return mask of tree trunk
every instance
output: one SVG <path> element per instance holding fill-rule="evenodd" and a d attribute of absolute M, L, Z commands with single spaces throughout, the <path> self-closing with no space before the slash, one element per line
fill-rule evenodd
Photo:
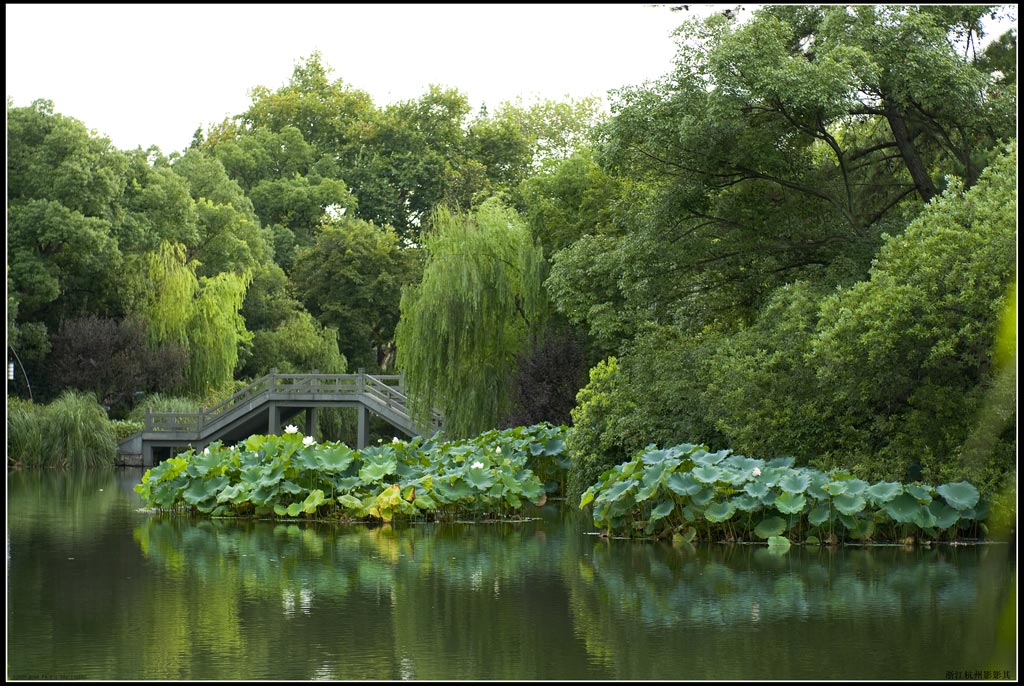
<path fill-rule="evenodd" d="M 896 107 L 888 97 L 885 101 L 885 115 L 894 136 L 895 141 L 916 188 L 923 200 L 927 203 L 935 196 L 936 192 L 934 184 L 914 146 L 903 115 Z"/>

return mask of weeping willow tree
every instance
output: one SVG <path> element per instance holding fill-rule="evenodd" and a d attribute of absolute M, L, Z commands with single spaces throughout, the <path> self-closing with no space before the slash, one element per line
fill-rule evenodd
<path fill-rule="evenodd" d="M 197 262 L 187 260 L 186 249 L 183 245 L 164 241 L 157 249 L 143 256 L 143 267 L 135 285 L 136 295 L 133 308 L 147 323 L 149 343 L 154 348 L 170 343 L 181 346 L 189 355 L 185 373 L 187 389 L 192 394 L 202 397 L 210 391 L 223 388 L 233 380 L 239 346 L 250 343 L 252 334 L 246 330 L 244 321 L 239 312 L 251 279 L 250 272 L 241 275 L 228 272 L 200 279 L 196 277 Z"/>
<path fill-rule="evenodd" d="M 189 390 L 196 395 L 204 396 L 211 391 L 223 388 L 233 380 L 239 346 L 251 342 L 252 335 L 245 327 L 244 318 L 239 314 L 251 279 L 251 273 L 238 274 L 224 272 L 212 277 L 203 277 L 200 282 L 198 294 L 194 301 L 188 324 L 189 363 L 186 371 L 186 380 Z"/>
<path fill-rule="evenodd" d="M 539 330 L 544 310 L 541 290 L 542 248 L 533 242 L 528 231 L 515 212 L 490 199 L 474 213 L 464 214 L 441 208 L 434 215 L 433 229 L 424 240 L 427 257 L 421 284 L 403 289 L 396 338 L 398 366 L 405 372 L 413 413 L 424 426 L 432 408 L 443 411 L 446 431 L 451 437 L 464 437 L 492 428 L 510 407 L 512 380 L 517 354 L 528 343 L 531 332 Z"/>
<path fill-rule="evenodd" d="M 150 346 L 156 347 L 169 342 L 187 348 L 188 344 L 187 325 L 193 309 L 193 302 L 198 285 L 196 274 L 198 262 L 187 261 L 185 245 L 163 241 L 157 249 L 143 255 L 143 269 L 138 272 L 141 280 L 137 287 L 140 293 L 134 309 L 146 320 Z"/>

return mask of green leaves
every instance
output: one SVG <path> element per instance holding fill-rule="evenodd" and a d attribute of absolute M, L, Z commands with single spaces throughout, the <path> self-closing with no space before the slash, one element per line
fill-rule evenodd
<path fill-rule="evenodd" d="M 198 455 L 191 451 L 166 461 L 146 472 L 137 490 L 148 504 L 168 508 L 184 503 L 203 513 L 228 514 L 275 514 L 281 517 L 338 515 L 351 518 L 373 517 L 388 520 L 398 516 L 436 517 L 470 513 L 499 514 L 522 508 L 524 502 L 543 504 L 546 486 L 527 464 L 532 464 L 556 480 L 565 472 L 558 465 L 564 454 L 566 428 L 540 424 L 501 431 L 492 431 L 467 441 L 445 442 L 434 440 L 376 446 L 357 452 L 338 442 L 304 446 L 301 433 L 286 433 L 281 436 L 253 436 L 242 442 L 240 450 L 215 443 Z M 652 490 L 658 486 L 656 473 L 648 476 Z"/>
<path fill-rule="evenodd" d="M 956 501 L 961 510 L 931 498 L 932 487 L 925 484 L 870 483 L 840 471 L 823 472 L 806 467 L 794 467 L 792 456 L 765 462 L 722 452 L 713 454 L 686 444 L 662 450 L 653 445 L 603 473 L 599 481 L 584 492 L 580 505 L 594 504 L 594 525 L 628 536 L 637 531 L 669 535 L 684 523 L 701 524 L 711 539 L 742 537 L 765 539 L 790 531 L 794 540 L 805 540 L 811 532 L 834 541 L 833 535 L 867 541 L 880 534 L 891 539 L 903 534 L 896 526 L 914 526 L 932 535 L 976 514 L 969 504 L 978 502 L 976 490 L 968 483 L 948 484 L 933 490 Z M 645 509 L 647 502 L 656 502 L 650 516 Z M 677 458 L 685 450 L 692 460 Z M 763 510 L 763 514 L 755 519 L 750 515 Z M 663 519 L 676 525 L 658 524 Z"/>
<path fill-rule="evenodd" d="M 936 492 L 943 497 L 950 506 L 959 511 L 966 510 L 975 506 L 979 500 L 979 494 L 976 488 L 965 480 L 961 482 L 944 484 L 936 488 Z"/>

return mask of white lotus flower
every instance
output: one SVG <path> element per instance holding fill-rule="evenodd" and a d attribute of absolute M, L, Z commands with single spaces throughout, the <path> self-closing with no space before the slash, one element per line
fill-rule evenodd
<path fill-rule="evenodd" d="M 303 438 L 303 445 L 306 446 L 310 446 L 316 444 L 316 440 L 311 436 L 307 436 Z"/>
<path fill-rule="evenodd" d="M 210 453 L 209 449 L 207 446 L 205 449 L 204 447 L 203 454 L 205 455 L 209 455 Z"/>
<path fill-rule="evenodd" d="M 474 461 L 471 466 L 473 468 L 482 469 L 484 466 L 482 462 L 478 461 Z"/>
<path fill-rule="evenodd" d="M 757 477 L 761 475 L 761 471 L 760 469 L 755 467 L 752 473 L 754 477 Z"/>
<path fill-rule="evenodd" d="M 397 437 L 393 437 L 392 443 L 400 443 L 400 439 Z"/>
<path fill-rule="evenodd" d="M 293 425 L 287 425 L 285 429 L 285 433 L 288 434 L 293 434 L 298 432 L 297 426 Z"/>
<path fill-rule="evenodd" d="M 497 454 L 501 454 L 502 451 L 500 446 L 497 446 L 496 448 L 496 452 Z"/>

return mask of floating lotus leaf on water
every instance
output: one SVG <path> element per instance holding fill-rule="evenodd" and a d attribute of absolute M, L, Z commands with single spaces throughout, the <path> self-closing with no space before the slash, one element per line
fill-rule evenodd
<path fill-rule="evenodd" d="M 935 526 L 941 529 L 948 529 L 954 526 L 961 516 L 961 512 L 938 500 L 934 500 L 929 503 L 928 508 L 935 520 Z"/>
<path fill-rule="evenodd" d="M 842 494 L 833 498 L 832 503 L 834 508 L 843 515 L 851 516 L 863 511 L 866 505 L 865 499 L 859 495 Z"/>
<path fill-rule="evenodd" d="M 828 505 L 820 504 L 815 507 L 808 513 L 807 518 L 809 523 L 814 526 L 820 526 L 829 520 L 831 516 L 831 510 Z"/>
<path fill-rule="evenodd" d="M 927 485 L 917 484 L 904 485 L 904 492 L 910 494 L 919 501 L 925 504 L 932 502 L 931 487 Z"/>
<path fill-rule="evenodd" d="M 753 512 L 763 507 L 759 498 L 755 498 L 748 494 L 744 493 L 734 497 L 731 501 L 736 509 L 745 512 Z"/>
<path fill-rule="evenodd" d="M 791 543 L 788 538 L 779 535 L 769 536 L 767 542 L 769 548 L 776 548 L 788 549 L 791 547 Z"/>
<path fill-rule="evenodd" d="M 886 504 L 885 509 L 888 515 L 896 522 L 904 524 L 913 522 L 915 516 L 919 510 L 926 508 L 912 494 L 904 492 Z"/>
<path fill-rule="evenodd" d="M 676 494 L 682 496 L 690 496 L 702 489 L 702 484 L 694 478 L 691 472 L 680 473 L 678 472 L 673 472 L 666 481 L 666 486 Z"/>
<path fill-rule="evenodd" d="M 759 538 L 767 539 L 773 536 L 780 536 L 786 529 L 786 520 L 777 516 L 773 516 L 763 520 L 755 527 L 754 532 Z"/>
<path fill-rule="evenodd" d="M 719 501 L 708 506 L 704 511 L 704 515 L 707 520 L 713 523 L 720 523 L 728 520 L 734 515 L 736 511 L 735 507 L 731 501 L 727 501 L 723 502 Z"/>
<path fill-rule="evenodd" d="M 791 494 L 803 493 L 807 489 L 811 482 L 810 477 L 805 473 L 793 471 L 781 478 L 778 483 L 779 488 L 785 492 Z"/>
<path fill-rule="evenodd" d="M 806 504 L 806 497 L 801 493 L 784 492 L 776 497 L 773 504 L 782 514 L 797 514 L 801 512 Z"/>
<path fill-rule="evenodd" d="M 975 506 L 979 500 L 979 494 L 976 488 L 970 483 L 965 481 L 944 484 L 936 488 L 936 492 L 943 497 L 950 506 L 960 511 L 966 510 Z"/>
<path fill-rule="evenodd" d="M 867 488 L 866 494 L 877 507 L 889 502 L 904 492 L 901 484 L 897 482 L 879 482 Z"/>

